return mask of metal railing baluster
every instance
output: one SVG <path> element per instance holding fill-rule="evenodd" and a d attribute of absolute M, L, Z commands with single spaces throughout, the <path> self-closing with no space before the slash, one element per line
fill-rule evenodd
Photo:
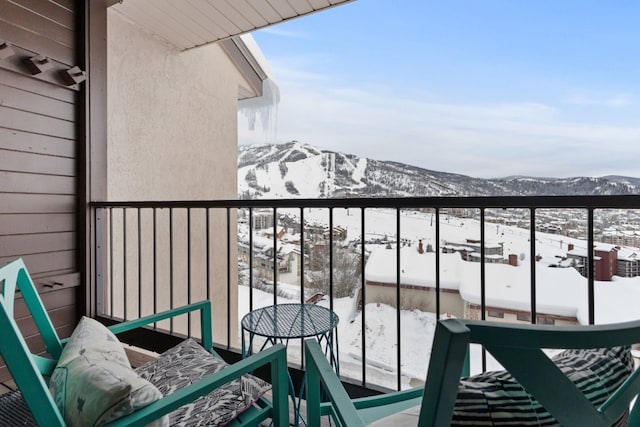
<path fill-rule="evenodd" d="M 142 278 L 142 243 L 141 220 L 141 209 L 137 207 L 137 247 L 138 251 L 137 255 L 138 259 L 138 317 L 142 317 Z"/>
<path fill-rule="evenodd" d="M 365 272 L 366 242 L 365 217 L 365 209 L 363 206 L 361 209 L 361 255 L 362 259 L 361 266 L 361 331 L 362 357 L 362 386 L 366 387 L 366 287 Z"/>
<path fill-rule="evenodd" d="M 531 274 L 530 278 L 531 312 L 531 324 L 537 324 L 537 304 L 536 281 L 536 262 L 537 264 L 536 255 L 537 257 L 536 248 L 536 226 L 535 228 L 536 221 L 535 208 L 530 208 L 530 262 Z"/>
<path fill-rule="evenodd" d="M 253 231 L 254 227 L 253 222 L 253 208 L 249 208 L 249 299 L 249 311 L 253 311 L 253 249 L 254 247 L 253 242 Z"/>
<path fill-rule="evenodd" d="M 273 252 L 272 256 L 273 262 L 273 305 L 277 304 L 277 283 L 278 277 L 277 272 L 278 274 L 277 249 L 277 209 L 275 206 L 273 209 Z"/>
<path fill-rule="evenodd" d="M 227 349 L 231 349 L 231 309 L 230 311 L 231 303 L 231 233 L 231 212 L 229 206 L 226 210 L 226 227 L 227 249 L 226 253 L 227 261 L 227 266 L 226 270 L 227 274 L 227 308 L 226 312 L 227 326 L 226 336 L 227 340 Z"/>
<path fill-rule="evenodd" d="M 192 240 L 191 235 L 191 215 L 192 211 L 190 207 L 187 210 L 187 260 L 187 304 L 191 304 L 192 300 L 192 295 L 191 268 L 192 263 L 191 250 L 191 244 Z M 191 313 L 187 313 L 187 336 L 190 337 L 192 336 L 191 331 Z"/>
<path fill-rule="evenodd" d="M 397 364 L 397 390 L 401 390 L 401 322 L 401 251 L 401 212 L 398 207 L 396 211 L 396 282 L 396 334 L 397 346 L 396 350 Z"/>
<path fill-rule="evenodd" d="M 440 293 L 441 289 L 440 278 L 440 208 L 435 208 L 435 264 L 436 304 L 436 319 L 440 319 L 441 313 L 441 302 Z"/>
<path fill-rule="evenodd" d="M 128 299 L 127 274 L 127 212 L 127 208 L 122 209 L 123 233 L 123 260 L 122 258 L 123 266 L 123 319 L 126 320 L 128 319 L 127 313 Z"/>
<path fill-rule="evenodd" d="M 435 314 L 439 319 L 443 310 L 442 233 L 441 221 L 443 209 L 473 208 L 478 210 L 480 229 L 480 318 L 485 319 L 491 300 L 488 296 L 487 267 L 486 229 L 491 209 L 522 209 L 529 212 L 530 322 L 539 324 L 537 298 L 539 292 L 536 255 L 539 247 L 536 237 L 538 230 L 536 223 L 547 216 L 539 210 L 557 208 L 586 210 L 587 245 L 586 266 L 589 323 L 595 323 L 595 282 L 599 273 L 595 264 L 595 209 L 640 209 L 640 196 L 565 196 L 551 197 L 419 198 L 395 199 L 319 199 L 159 202 L 91 202 L 95 217 L 97 237 L 101 229 L 108 229 L 103 242 L 96 238 L 96 254 L 105 253 L 103 265 L 96 258 L 96 282 L 103 284 L 95 290 L 98 314 L 112 317 L 140 315 L 147 310 L 145 292 L 153 292 L 152 302 L 154 312 L 165 308 L 167 287 L 170 308 L 174 308 L 180 298 L 191 302 L 196 294 L 195 279 L 205 277 L 207 298 L 211 298 L 215 274 L 213 262 L 218 253 L 214 248 L 222 248 L 222 236 L 217 243 L 213 230 L 226 229 L 226 286 L 227 290 L 226 347 L 231 350 L 233 326 L 231 304 L 235 303 L 231 287 L 237 282 L 231 277 L 234 249 L 231 209 L 249 209 L 249 309 L 256 309 L 255 266 L 254 208 L 269 208 L 273 213 L 273 302 L 278 304 L 279 268 L 278 216 L 284 209 L 293 208 L 299 210 L 300 228 L 299 302 L 305 303 L 305 276 L 309 270 L 304 260 L 309 240 L 305 232 L 305 217 L 310 215 L 308 208 L 329 209 L 328 266 L 328 305 L 332 310 L 338 307 L 336 296 L 340 283 L 338 242 L 334 230 L 338 224 L 338 208 L 360 209 L 360 303 L 361 320 L 356 327 L 360 332 L 361 385 L 369 388 L 368 345 L 371 332 L 367 330 L 368 320 L 366 310 L 367 293 L 366 278 L 367 237 L 377 226 L 375 220 L 368 225 L 367 209 L 391 208 L 395 211 L 396 254 L 395 288 L 396 312 L 396 378 L 391 380 L 390 387 L 402 388 L 402 336 L 403 332 L 402 299 L 405 294 L 403 283 L 403 210 L 432 209 L 430 229 L 435 233 Z M 196 233 L 206 234 L 206 263 L 197 256 Z M 212 223 L 213 210 L 226 209 L 226 224 Z M 179 236 L 176 223 L 182 228 L 186 220 L 186 252 L 178 248 L 185 242 Z M 205 224 L 196 223 L 194 213 L 195 208 L 203 208 L 206 218 Z M 176 278 L 183 276 L 186 264 L 186 291 L 181 280 L 179 290 Z M 136 291 L 133 285 L 137 274 L 137 309 L 131 300 Z M 172 321 L 170 333 L 184 333 L 182 322 L 178 331 Z M 187 212 L 185 218 L 175 217 L 176 209 Z M 167 218 L 159 216 L 158 209 L 168 209 Z M 189 318 L 186 330 L 190 336 L 192 326 Z M 154 235 L 146 247 L 147 233 Z M 332 343 L 336 349 L 339 343 L 332 336 Z"/>
<path fill-rule="evenodd" d="M 173 247 L 174 249 L 173 240 L 173 227 L 174 223 L 173 218 L 173 208 L 170 208 L 169 211 L 169 308 L 172 309 L 174 308 L 174 270 Z M 174 331 L 174 327 L 173 316 L 170 320 L 170 332 L 172 335 Z"/>
<path fill-rule="evenodd" d="M 587 244 L 588 274 L 587 280 L 588 288 L 588 306 L 589 324 L 595 324 L 595 250 L 594 235 L 593 231 L 594 225 L 594 207 L 588 207 L 588 240 Z"/>

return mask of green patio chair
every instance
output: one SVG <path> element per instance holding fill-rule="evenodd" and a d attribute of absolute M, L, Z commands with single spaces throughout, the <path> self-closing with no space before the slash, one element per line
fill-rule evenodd
<path fill-rule="evenodd" d="M 323 416 L 330 415 L 338 426 L 347 427 L 358 427 L 372 424 L 376 422 L 397 427 L 408 425 L 416 426 L 416 419 L 419 412 L 419 426 L 449 426 L 461 372 L 465 369 L 466 357 L 469 340 L 469 330 L 458 322 L 437 323 L 425 387 L 376 396 L 350 400 L 339 379 L 328 362 L 318 343 L 314 340 L 305 340 L 307 395 L 307 427 L 319 427 Z M 417 410 L 417 413 L 408 417 L 408 424 L 385 423 L 384 419 L 391 414 Z"/>
<path fill-rule="evenodd" d="M 202 338 L 201 345 L 190 339 L 161 355 L 157 360 L 142 367 L 129 383 L 105 386 L 106 395 L 101 398 L 109 403 L 118 402 L 117 410 L 89 407 L 90 396 L 80 395 L 76 397 L 78 408 L 68 405 L 63 407 L 83 411 L 83 416 L 91 410 L 97 410 L 100 415 L 97 425 L 106 421 L 108 426 L 169 425 L 169 413 L 175 414 L 189 404 L 189 411 L 199 408 L 214 394 L 231 407 L 231 400 L 237 399 L 242 407 L 234 409 L 229 425 L 241 425 L 254 426 L 269 418 L 275 426 L 288 426 L 288 380 L 286 350 L 283 345 L 277 345 L 227 367 L 213 350 L 211 331 L 211 301 L 203 301 L 142 318 L 117 324 L 107 328 L 92 319 L 83 318 L 68 341 L 59 338 L 22 260 L 18 259 L 0 268 L 0 283 L 2 290 L 0 297 L 0 354 L 9 370 L 21 396 L 0 400 L 0 404 L 17 405 L 18 401 L 25 403 L 36 423 L 41 426 L 79 425 L 75 418 L 65 420 L 65 412 L 59 408 L 61 398 L 73 396 L 73 392 L 88 387 L 83 381 L 88 381 L 92 391 L 96 373 L 105 371 L 109 376 L 129 379 L 129 370 L 119 364 L 125 356 L 121 345 L 114 335 L 190 312 L 200 312 Z M 49 357 L 31 354 L 14 318 L 14 302 L 18 288 L 45 343 Z M 145 380 L 145 368 L 147 377 L 158 378 L 171 374 L 180 376 L 180 381 L 184 381 L 185 370 L 175 364 L 181 364 L 183 360 L 190 360 L 192 371 L 203 371 L 190 377 L 182 389 L 171 383 L 172 392 L 164 396 L 154 384 Z M 248 374 L 261 366 L 270 366 L 272 384 L 272 402 L 260 397 L 267 387 L 259 389 L 260 395 L 245 396 L 246 388 L 263 386 L 260 380 Z M 113 356 L 109 369 L 103 367 L 102 360 Z M 106 337 L 94 347 L 93 336 Z M 75 375 L 83 369 L 91 373 L 87 376 Z M 0 408 L 0 413 L 11 413 L 10 408 Z"/>
<path fill-rule="evenodd" d="M 629 413 L 630 404 L 640 391 L 639 370 L 634 371 L 629 346 L 640 341 L 640 321 L 592 326 L 521 325 L 495 322 L 451 319 L 438 322 L 425 387 L 368 398 L 350 400 L 325 358 L 313 342 L 305 342 L 306 348 L 309 396 L 307 407 L 309 427 L 319 426 L 321 416 L 331 415 L 338 425 L 353 427 L 366 425 L 415 426 L 483 425 L 488 426 L 519 425 L 607 426 L 620 425 L 640 426 L 640 415 L 637 404 Z M 467 342 L 481 344 L 506 369 L 459 379 Z M 542 349 L 563 349 L 560 353 L 550 359 Z M 321 392 L 325 393 L 327 402 L 321 402 Z"/>

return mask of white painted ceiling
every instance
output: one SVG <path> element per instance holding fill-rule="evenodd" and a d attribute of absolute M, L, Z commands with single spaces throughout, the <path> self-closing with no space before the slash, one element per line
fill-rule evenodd
<path fill-rule="evenodd" d="M 165 40 L 180 49 L 188 49 L 222 40 L 330 7 L 355 0 L 123 0 L 111 6 L 146 30 Z"/>

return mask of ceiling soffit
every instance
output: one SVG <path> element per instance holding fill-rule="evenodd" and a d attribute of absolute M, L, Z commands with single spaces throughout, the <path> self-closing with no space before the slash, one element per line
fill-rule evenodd
<path fill-rule="evenodd" d="M 110 6 L 147 31 L 163 39 L 181 50 L 189 49 L 223 40 L 311 13 L 355 0 L 123 0 Z"/>

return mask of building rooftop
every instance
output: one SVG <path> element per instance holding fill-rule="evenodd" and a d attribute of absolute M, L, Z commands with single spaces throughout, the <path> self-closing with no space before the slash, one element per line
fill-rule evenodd
<path fill-rule="evenodd" d="M 587 279 L 582 276 L 573 268 L 554 268 L 543 262 L 537 262 L 536 267 L 536 288 L 537 302 L 536 307 L 538 312 L 561 316 L 576 317 L 579 323 L 588 324 Z M 525 261 L 517 267 L 506 264 L 485 264 L 486 280 L 486 290 L 485 301 L 487 306 L 527 311 L 531 309 L 530 266 L 529 261 Z M 595 282 L 596 303 L 595 307 L 596 323 L 608 323 L 632 320 L 637 319 L 637 302 L 640 298 L 640 278 L 625 278 L 615 277 L 612 282 Z M 474 304 L 481 304 L 480 281 L 480 264 L 463 261 L 459 254 L 440 254 L 441 276 L 441 288 L 446 289 L 458 290 L 464 300 Z M 414 286 L 435 287 L 435 253 L 427 253 L 419 254 L 414 247 L 401 248 L 401 283 Z M 371 253 L 365 269 L 365 280 L 386 283 L 396 283 L 396 249 L 376 249 Z"/>

